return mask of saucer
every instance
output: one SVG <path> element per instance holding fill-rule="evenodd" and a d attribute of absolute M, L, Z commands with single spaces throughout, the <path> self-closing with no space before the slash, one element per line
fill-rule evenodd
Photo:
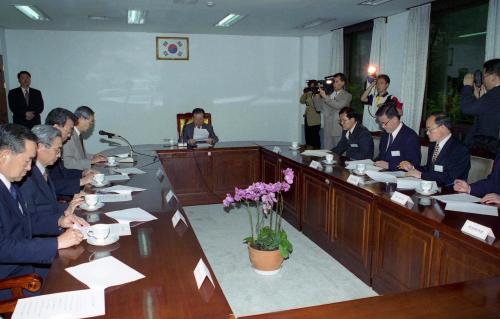
<path fill-rule="evenodd" d="M 415 188 L 416 192 L 420 194 L 425 196 L 429 196 L 434 194 L 438 192 L 438 190 L 434 189 L 432 189 L 428 192 L 423 191 L 420 187 Z"/>
<path fill-rule="evenodd" d="M 87 239 L 87 243 L 91 245 L 98 246 L 103 246 L 110 245 L 118 241 L 119 240 L 119 236 L 109 234 L 107 238 L 103 239 L 97 239 L 93 237 L 89 236 Z"/>
<path fill-rule="evenodd" d="M 114 164 L 110 164 L 106 162 L 106 166 L 111 167 L 115 167 L 119 165 L 119 162 L 115 162 Z"/>
<path fill-rule="evenodd" d="M 328 162 L 325 160 L 327 159 L 321 161 L 321 162 L 326 165 L 333 165 L 337 162 L 334 160 L 332 162 Z"/>
<path fill-rule="evenodd" d="M 84 202 L 83 202 L 79 207 L 84 210 L 89 211 L 95 211 L 103 207 L 104 205 L 104 203 L 103 202 L 99 202 L 97 205 L 90 207 Z"/>
<path fill-rule="evenodd" d="M 106 180 L 102 183 L 97 183 L 97 182 L 93 180 L 89 183 L 93 186 L 96 187 L 102 187 L 108 185 L 109 185 L 110 182 L 107 180 Z"/>
<path fill-rule="evenodd" d="M 290 145 L 289 149 L 294 150 L 299 150 L 300 148 L 300 146 L 295 147 L 291 146 Z"/>
<path fill-rule="evenodd" d="M 355 175 L 361 175 L 359 176 L 366 175 L 366 169 L 364 172 L 360 172 L 356 169 L 353 169 L 353 173 L 357 174 Z"/>

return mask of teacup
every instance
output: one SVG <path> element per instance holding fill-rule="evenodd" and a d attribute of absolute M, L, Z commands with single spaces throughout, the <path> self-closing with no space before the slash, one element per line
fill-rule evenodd
<path fill-rule="evenodd" d="M 428 181 L 422 180 L 420 185 L 423 192 L 428 193 L 431 191 L 433 184 L 433 182 L 432 181 Z"/>
<path fill-rule="evenodd" d="M 298 148 L 299 147 L 299 143 L 297 141 L 293 141 L 291 144 L 292 148 Z"/>
<path fill-rule="evenodd" d="M 107 163 L 110 165 L 115 165 L 116 163 L 116 157 L 114 156 L 111 156 L 107 157 Z"/>
<path fill-rule="evenodd" d="M 93 207 L 97 205 L 99 201 L 98 196 L 99 195 L 93 194 L 88 194 L 84 196 L 85 203 L 90 207 Z"/>
<path fill-rule="evenodd" d="M 105 180 L 105 175 L 101 173 L 99 173 L 94 175 L 93 180 L 98 184 L 103 184 Z"/>
<path fill-rule="evenodd" d="M 175 145 L 176 143 L 174 138 L 170 138 L 168 142 L 169 142 L 170 145 Z"/>
<path fill-rule="evenodd" d="M 361 163 L 357 163 L 359 164 L 356 164 L 356 169 L 359 173 L 363 174 L 365 172 L 366 168 L 366 164 Z"/>
<path fill-rule="evenodd" d="M 334 158 L 333 154 L 328 154 L 324 157 L 326 157 L 326 162 L 331 163 L 332 163 Z"/>
<path fill-rule="evenodd" d="M 109 236 L 110 232 L 110 226 L 106 224 L 96 224 L 92 226 L 91 226 L 87 233 L 90 236 L 98 240 L 103 240 L 105 239 Z"/>

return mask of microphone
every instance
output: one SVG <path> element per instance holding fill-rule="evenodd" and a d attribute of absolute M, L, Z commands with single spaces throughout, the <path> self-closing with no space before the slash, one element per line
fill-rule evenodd
<path fill-rule="evenodd" d="M 117 134 L 111 133 L 103 130 L 99 130 L 98 134 L 101 135 L 106 136 L 109 138 L 117 138 L 123 140 L 129 147 L 129 158 L 127 159 L 121 159 L 120 162 L 134 162 L 133 155 L 134 151 L 132 146 L 128 140 L 121 136 Z"/>
<path fill-rule="evenodd" d="M 112 138 L 116 136 L 116 134 L 104 131 L 105 130 L 99 130 L 98 134 L 101 135 L 109 137 L 107 138 Z"/>

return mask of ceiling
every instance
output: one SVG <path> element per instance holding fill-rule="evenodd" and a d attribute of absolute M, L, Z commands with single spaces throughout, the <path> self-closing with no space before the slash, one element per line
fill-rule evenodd
<path fill-rule="evenodd" d="M 208 0 L 50 0 L 0 0 L 0 26 L 9 29 L 77 30 L 82 31 L 129 31 L 163 33 L 252 35 L 287 36 L 322 35 L 334 29 L 383 16 L 389 16 L 402 12 L 408 8 L 429 2 L 429 0 L 395 0 L 376 6 L 361 6 L 357 4 L 364 0 L 212 0 L 214 6 L 208 6 Z M 32 21 L 16 10 L 11 4 L 34 4 L 50 17 L 51 21 L 40 22 Z M 145 25 L 127 25 L 127 9 L 144 9 L 148 11 Z M 217 28 L 213 26 L 228 13 L 244 14 L 246 17 L 231 27 L 227 28 Z M 301 27 L 321 18 L 327 22 L 315 27 L 307 29 Z M 90 20 L 88 16 L 105 16 L 109 20 Z"/>

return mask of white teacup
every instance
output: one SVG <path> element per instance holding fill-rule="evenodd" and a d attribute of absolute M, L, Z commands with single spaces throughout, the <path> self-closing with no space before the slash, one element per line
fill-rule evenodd
<path fill-rule="evenodd" d="M 422 180 L 421 183 L 421 188 L 423 192 L 429 193 L 431 191 L 433 184 L 433 182 L 432 181 L 428 181 Z"/>
<path fill-rule="evenodd" d="M 114 156 L 111 156 L 107 157 L 107 163 L 110 165 L 115 165 L 116 163 L 116 157 Z"/>
<path fill-rule="evenodd" d="M 333 154 L 328 154 L 324 157 L 326 157 L 326 162 L 331 163 L 332 163 L 334 158 Z"/>
<path fill-rule="evenodd" d="M 93 194 L 88 194 L 84 196 L 85 203 L 90 207 L 93 207 L 97 205 L 99 201 L 98 196 L 99 195 Z"/>
<path fill-rule="evenodd" d="M 99 173 L 94 175 L 93 180 L 98 184 L 103 184 L 105 180 L 105 175 L 101 173 Z"/>
<path fill-rule="evenodd" d="M 291 144 L 292 148 L 298 148 L 299 147 L 299 143 L 297 141 L 293 141 Z"/>
<path fill-rule="evenodd" d="M 107 238 L 109 236 L 110 232 L 110 226 L 106 224 L 96 224 L 92 226 L 91 226 L 87 233 L 90 236 L 97 239 L 98 240 L 103 240 Z"/>
<path fill-rule="evenodd" d="M 175 145 L 176 143 L 174 138 L 170 138 L 168 141 L 170 145 Z"/>
<path fill-rule="evenodd" d="M 366 164 L 361 163 L 357 163 L 359 164 L 356 164 L 356 170 L 360 173 L 364 173 L 366 169 Z"/>

